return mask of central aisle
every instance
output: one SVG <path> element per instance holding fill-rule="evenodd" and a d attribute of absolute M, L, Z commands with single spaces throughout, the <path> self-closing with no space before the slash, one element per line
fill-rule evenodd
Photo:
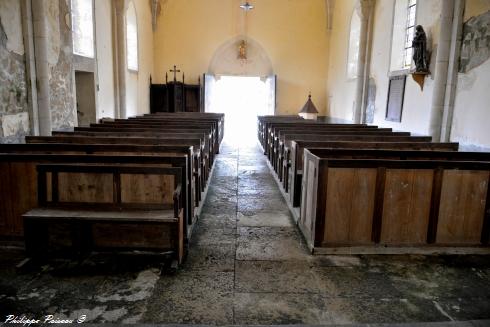
<path fill-rule="evenodd" d="M 182 268 L 175 277 L 161 279 L 154 293 L 163 296 L 154 302 L 150 300 L 145 321 L 152 322 L 214 324 L 261 324 L 326 321 L 319 318 L 323 307 L 317 295 L 319 285 L 310 273 L 309 256 L 284 200 L 267 166 L 266 158 L 257 145 L 239 147 L 224 143 L 217 160 L 204 208 L 195 230 L 187 259 Z M 159 316 L 147 315 L 151 312 Z M 164 301 L 163 297 L 168 297 L 168 301 Z"/>

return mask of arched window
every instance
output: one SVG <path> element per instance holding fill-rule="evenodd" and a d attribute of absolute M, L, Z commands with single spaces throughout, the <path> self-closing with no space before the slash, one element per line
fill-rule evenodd
<path fill-rule="evenodd" d="M 412 62 L 412 39 L 413 39 L 416 22 L 416 18 L 417 0 L 396 0 L 395 3 L 392 35 L 391 56 L 390 71 L 394 71 L 410 69 Z"/>
<path fill-rule="evenodd" d="M 126 13 L 126 34 L 127 56 L 127 68 L 130 70 L 138 71 L 138 36 L 137 19 L 135 7 L 133 1 L 131 1 L 128 6 Z"/>
<path fill-rule="evenodd" d="M 349 45 L 348 56 L 347 77 L 350 79 L 357 78 L 358 69 L 359 49 L 360 40 L 361 24 L 361 20 L 357 10 L 354 10 L 351 20 L 350 30 Z"/>
<path fill-rule="evenodd" d="M 71 0 L 72 31 L 73 47 L 73 53 L 77 55 L 92 58 L 94 58 L 94 34 L 93 11 L 93 0 Z"/>

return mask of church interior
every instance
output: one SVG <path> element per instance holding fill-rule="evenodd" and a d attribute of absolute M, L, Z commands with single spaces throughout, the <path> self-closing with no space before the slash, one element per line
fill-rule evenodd
<path fill-rule="evenodd" d="M 490 0 L 0 0 L 0 324 L 32 326 L 55 323 L 179 325 L 452 326 L 490 326 Z"/>

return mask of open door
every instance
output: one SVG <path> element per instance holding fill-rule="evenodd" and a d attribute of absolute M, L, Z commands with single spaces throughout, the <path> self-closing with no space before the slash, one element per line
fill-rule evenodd
<path fill-rule="evenodd" d="M 75 80 L 76 94 L 77 112 L 78 126 L 87 126 L 92 123 L 96 123 L 96 89 L 94 76 L 94 72 L 89 72 L 75 71 Z"/>
<path fill-rule="evenodd" d="M 213 93 L 214 94 L 215 93 L 216 83 L 216 79 L 214 75 L 206 74 L 204 74 L 204 93 L 203 91 L 204 97 L 204 112 L 215 112 L 217 111 L 212 111 L 212 99 L 214 99 Z"/>
<path fill-rule="evenodd" d="M 276 111 L 276 94 L 277 88 L 276 90 L 277 75 L 272 75 L 267 77 L 266 81 L 266 85 L 268 92 L 268 113 L 265 114 L 267 115 L 275 115 Z"/>

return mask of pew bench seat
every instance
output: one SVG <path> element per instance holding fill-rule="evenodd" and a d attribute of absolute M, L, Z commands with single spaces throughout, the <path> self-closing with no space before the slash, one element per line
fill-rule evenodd
<path fill-rule="evenodd" d="M 80 210 L 57 208 L 37 208 L 23 214 L 25 237 L 25 244 L 27 253 L 34 258 L 42 258 L 48 256 L 52 248 L 57 249 L 62 245 L 71 256 L 79 257 L 96 250 L 132 250 L 158 252 L 172 255 L 179 243 L 183 243 L 182 234 L 177 237 L 178 231 L 183 229 L 183 219 L 174 216 L 174 210 L 127 210 L 123 211 L 111 210 Z M 59 227 L 67 226 L 65 235 L 59 231 Z"/>
<path fill-rule="evenodd" d="M 182 204 L 182 168 L 176 168 L 152 166 L 102 165 L 85 164 L 79 165 L 62 165 L 44 164 L 37 166 L 38 176 L 38 207 L 30 210 L 23 215 L 25 244 L 28 256 L 37 260 L 57 256 L 65 256 L 82 258 L 93 251 L 125 251 L 132 250 L 158 252 L 177 264 L 182 263 L 184 256 L 184 216 Z"/>

